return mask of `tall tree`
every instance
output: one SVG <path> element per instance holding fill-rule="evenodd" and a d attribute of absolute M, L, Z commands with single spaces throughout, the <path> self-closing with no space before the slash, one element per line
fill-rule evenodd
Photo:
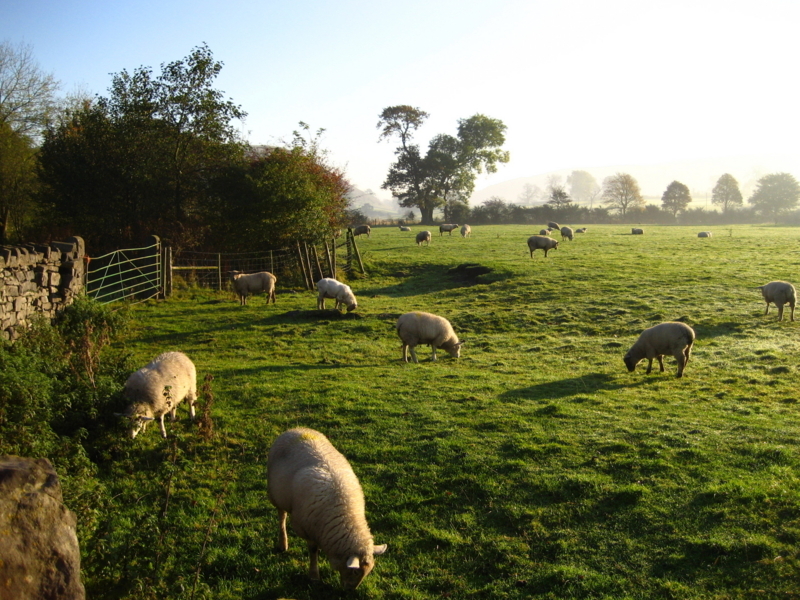
<path fill-rule="evenodd" d="M 738 181 L 731 175 L 726 173 L 719 178 L 712 192 L 712 204 L 717 205 L 722 207 L 724 214 L 730 210 L 743 204 L 743 197 L 739 187 Z"/>
<path fill-rule="evenodd" d="M 424 157 L 418 145 L 412 143 L 414 133 L 422 125 L 428 114 L 417 108 L 403 105 L 385 108 L 380 115 L 377 127 L 381 129 L 380 140 L 397 136 L 402 144 L 394 151 L 398 159 L 390 167 L 387 177 L 382 187 L 391 191 L 396 196 L 403 207 L 414 207 L 420 210 L 422 224 L 432 224 L 434 210 L 452 201 L 466 203 L 473 190 L 477 174 L 485 171 L 489 173 L 496 172 L 498 163 L 509 162 L 508 152 L 501 149 L 505 139 L 504 134 L 506 127 L 501 121 L 479 114 L 459 121 L 457 136 L 441 134 L 432 138 Z"/>
<path fill-rule="evenodd" d="M 609 176 L 604 180 L 602 198 L 604 204 L 608 205 L 611 209 L 617 210 L 623 217 L 629 209 L 644 207 L 645 203 L 640 190 L 638 183 L 634 177 L 626 173 L 618 173 L 613 176 Z"/>
<path fill-rule="evenodd" d="M 523 189 L 518 198 L 520 203 L 524 206 L 531 206 L 540 201 L 548 196 L 536 184 L 526 183 L 523 188 Z"/>
<path fill-rule="evenodd" d="M 563 188 L 565 187 L 558 185 L 553 185 L 551 189 L 550 195 L 547 203 L 557 209 L 565 208 L 571 205 L 572 199 Z"/>
<path fill-rule="evenodd" d="M 30 45 L 21 44 L 15 47 L 9 42 L 2 42 L 0 46 L 0 123 L 7 123 L 16 132 L 36 139 L 43 129 L 55 106 L 55 94 L 59 85 L 52 75 L 42 72 L 33 56 Z"/>
<path fill-rule="evenodd" d="M 780 214 L 797 206 L 800 199 L 800 184 L 790 173 L 773 173 L 765 176 L 758 180 L 756 189 L 748 201 L 752 205 L 763 214 L 772 218 L 776 223 Z"/>
<path fill-rule="evenodd" d="M 17 230 L 21 229 L 22 224 L 31 211 L 32 200 L 36 185 L 36 170 L 35 151 L 32 141 L 28 136 L 14 130 L 9 122 L 0 122 L 0 245 L 8 243 L 10 224 L 15 223 Z"/>
<path fill-rule="evenodd" d="M 598 197 L 601 191 L 601 187 L 596 180 L 589 172 L 582 170 L 575 170 L 567 177 L 567 184 L 570 189 L 569 193 L 571 197 L 576 203 L 593 205 L 594 200 Z"/>
<path fill-rule="evenodd" d="M 684 184 L 677 181 L 673 181 L 668 186 L 662 196 L 662 206 L 664 210 L 671 213 L 675 218 L 679 212 L 684 211 L 688 207 L 692 200 L 689 188 Z"/>

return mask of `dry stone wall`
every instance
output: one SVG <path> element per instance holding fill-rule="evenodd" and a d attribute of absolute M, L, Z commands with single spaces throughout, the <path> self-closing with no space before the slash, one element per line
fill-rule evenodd
<path fill-rule="evenodd" d="M 73 237 L 64 242 L 52 242 L 48 245 L 32 244 L 11 247 L 5 246 L 0 247 L 0 336 L 7 340 L 14 340 L 35 314 L 41 314 L 52 320 L 60 310 L 69 305 L 84 288 L 86 268 L 84 240 L 79 237 Z"/>

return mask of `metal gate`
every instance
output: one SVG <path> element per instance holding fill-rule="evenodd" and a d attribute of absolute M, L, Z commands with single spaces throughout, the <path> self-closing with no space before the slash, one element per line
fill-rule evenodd
<path fill-rule="evenodd" d="M 87 295 L 102 304 L 123 300 L 131 300 L 139 302 L 156 297 L 163 297 L 163 284 L 164 264 L 160 239 L 156 236 L 152 236 L 153 243 L 140 248 L 117 250 L 95 258 L 91 258 L 88 267 L 86 289 Z"/>

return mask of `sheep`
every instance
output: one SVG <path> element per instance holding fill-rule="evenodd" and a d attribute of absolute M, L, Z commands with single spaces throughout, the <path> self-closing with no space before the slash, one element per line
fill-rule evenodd
<path fill-rule="evenodd" d="M 315 283 L 318 291 L 317 307 L 320 311 L 325 309 L 325 298 L 331 298 L 335 300 L 335 307 L 338 311 L 342 307 L 346 307 L 348 313 L 358 308 L 356 298 L 350 286 L 331 278 L 324 278 Z"/>
<path fill-rule="evenodd" d="M 773 281 L 760 287 L 756 288 L 760 290 L 766 303 L 766 310 L 764 314 L 768 314 L 770 302 L 773 302 L 778 308 L 778 320 L 783 321 L 783 310 L 784 304 L 788 303 L 791 309 L 790 320 L 794 322 L 794 313 L 796 301 L 796 292 L 794 287 L 791 283 L 783 281 Z"/>
<path fill-rule="evenodd" d="M 549 249 L 558 249 L 558 241 L 549 237 L 538 235 L 534 235 L 528 238 L 527 242 L 530 252 L 530 257 L 533 258 L 533 252 L 537 249 L 543 249 L 546 258 Z"/>
<path fill-rule="evenodd" d="M 637 340 L 624 357 L 624 361 L 629 372 L 633 372 L 637 364 L 646 357 L 649 361 L 646 373 L 651 374 L 653 358 L 657 358 L 660 366 L 660 371 L 665 372 L 662 355 L 671 354 L 677 359 L 677 377 L 682 378 L 685 367 L 688 363 L 695 338 L 695 331 L 686 324 L 679 322 L 666 322 L 654 326 L 643 331 Z"/>
<path fill-rule="evenodd" d="M 631 230 L 631 234 L 634 235 L 643 235 L 643 229 L 639 228 L 632 228 Z"/>
<path fill-rule="evenodd" d="M 162 437 L 167 438 L 164 422 L 164 415 L 171 413 L 172 421 L 176 420 L 177 405 L 185 399 L 189 405 L 192 421 L 195 417 L 196 385 L 196 368 L 192 361 L 182 352 L 167 352 L 161 354 L 147 365 L 129 376 L 124 387 L 124 395 L 131 403 L 124 413 L 119 414 L 132 420 L 130 435 L 134 439 L 140 431 L 144 432 L 149 421 L 159 419 Z"/>
<path fill-rule="evenodd" d="M 541 229 L 539 233 L 539 235 L 545 236 L 549 236 L 550 232 L 550 230 L 548 229 Z"/>
<path fill-rule="evenodd" d="M 548 222 L 548 228 L 550 228 L 552 230 L 560 230 L 561 228 L 558 223 L 554 222 Z"/>
<path fill-rule="evenodd" d="M 430 231 L 422 231 L 416 234 L 416 242 L 419 247 L 424 241 L 429 246 L 431 239 L 432 235 Z"/>
<path fill-rule="evenodd" d="M 702 231 L 704 232 L 699 232 L 697 237 L 700 238 L 711 238 L 712 236 L 712 232 L 708 231 Z"/>
<path fill-rule="evenodd" d="M 276 302 L 275 286 L 277 278 L 272 274 L 266 271 L 249 274 L 242 273 L 238 271 L 231 271 L 231 280 L 233 288 L 240 300 L 240 306 L 245 306 L 247 303 L 247 298 L 250 293 L 254 294 L 262 291 L 266 292 L 266 302 L 268 305 L 271 299 L 274 305 Z"/>
<path fill-rule="evenodd" d="M 429 344 L 432 349 L 432 361 L 436 361 L 436 348 L 442 348 L 455 358 L 460 358 L 460 349 L 462 345 L 448 320 L 436 315 L 424 312 L 409 312 L 399 317 L 396 326 L 398 335 L 402 341 L 402 358 L 407 363 L 409 349 L 414 363 L 418 363 L 415 348 L 418 344 Z"/>
<path fill-rule="evenodd" d="M 560 231 L 561 231 L 562 241 L 566 239 L 573 241 L 574 237 L 574 233 L 572 229 L 572 228 L 565 226 L 563 227 L 562 227 Z"/>
<path fill-rule="evenodd" d="M 586 227 L 582 227 L 584 228 L 579 228 L 575 230 L 575 233 L 586 233 L 587 229 Z"/>
<path fill-rule="evenodd" d="M 407 226 L 399 226 L 399 230 L 402 232 L 409 232 L 412 230 Z"/>
<path fill-rule="evenodd" d="M 460 233 L 461 231 L 461 235 L 463 238 L 470 237 L 471 233 L 471 228 L 468 224 L 464 224 L 461 228 Z"/>
<path fill-rule="evenodd" d="M 288 550 L 288 538 L 286 526 L 287 514 L 291 513 L 292 530 L 307 542 L 310 556 L 309 577 L 314 580 L 320 580 L 318 561 L 320 549 L 326 554 L 332 567 L 339 572 L 343 588 L 356 589 L 374 567 L 374 557 L 385 553 L 387 544 L 375 545 L 366 519 L 364 494 L 358 479 L 347 460 L 322 433 L 308 428 L 295 428 L 284 432 L 275 441 L 269 450 L 267 471 L 268 483 L 268 498 L 277 510 L 279 523 L 278 551 Z"/>
<path fill-rule="evenodd" d="M 458 228 L 460 226 L 457 224 L 441 224 L 439 227 L 440 234 L 440 238 L 442 236 L 444 232 L 448 232 L 450 236 L 451 234 L 452 236 L 452 231 Z"/>
<path fill-rule="evenodd" d="M 363 234 L 367 234 L 371 238 L 371 229 L 369 225 L 359 225 L 353 229 L 353 236 L 359 236 Z"/>

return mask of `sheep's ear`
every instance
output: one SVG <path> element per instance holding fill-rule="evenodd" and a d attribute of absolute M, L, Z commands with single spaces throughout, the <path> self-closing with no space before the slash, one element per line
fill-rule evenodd
<path fill-rule="evenodd" d="M 381 555 L 385 553 L 387 549 L 387 544 L 380 544 L 382 545 L 374 546 L 373 549 L 373 555 L 377 555 L 375 556 Z"/>
<path fill-rule="evenodd" d="M 350 569 L 359 569 L 360 567 L 360 562 L 358 557 L 356 556 L 352 556 L 347 559 L 346 567 Z"/>

